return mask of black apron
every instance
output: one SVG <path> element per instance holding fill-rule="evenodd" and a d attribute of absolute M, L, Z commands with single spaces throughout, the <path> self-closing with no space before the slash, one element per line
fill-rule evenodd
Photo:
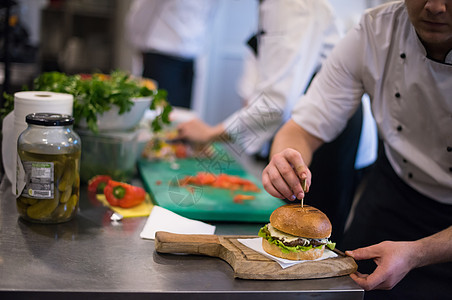
<path fill-rule="evenodd" d="M 171 105 L 180 107 L 191 108 L 192 91 L 194 72 L 194 60 L 182 58 L 154 52 L 143 53 L 143 77 L 153 79 L 157 81 L 159 89 L 164 89 L 168 92 L 167 99 Z"/>

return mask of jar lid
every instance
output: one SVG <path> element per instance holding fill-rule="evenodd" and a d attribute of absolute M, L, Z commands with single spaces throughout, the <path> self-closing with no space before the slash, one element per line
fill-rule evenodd
<path fill-rule="evenodd" d="M 28 114 L 26 117 L 26 122 L 29 124 L 45 126 L 62 126 L 71 125 L 74 123 L 74 119 L 72 116 L 64 114 L 50 113 L 31 113 L 33 114 Z"/>

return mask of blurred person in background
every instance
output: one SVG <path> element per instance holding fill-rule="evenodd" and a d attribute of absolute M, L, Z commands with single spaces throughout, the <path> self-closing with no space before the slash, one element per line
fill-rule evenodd
<path fill-rule="evenodd" d="M 259 157 L 267 159 L 270 142 L 278 129 L 289 117 L 291 109 L 305 91 L 324 60 L 339 40 L 341 33 L 333 10 L 328 1 L 290 0 L 262 0 L 259 5 L 259 20 L 258 33 L 248 42 L 250 50 L 245 61 L 242 78 L 239 83 L 238 91 L 246 105 L 222 122 L 214 126 L 210 126 L 198 118 L 178 125 L 180 137 L 190 141 L 204 143 L 221 140 L 230 140 L 237 144 L 248 154 L 255 154 Z M 358 179 L 355 169 L 355 162 L 361 168 L 368 166 L 375 160 L 376 146 L 365 149 L 359 156 L 360 162 L 356 160 L 364 114 L 360 108 L 337 139 L 323 146 L 318 152 L 311 166 L 313 171 L 317 174 L 316 181 L 306 199 L 329 216 L 334 228 L 333 237 L 336 241 L 340 240 L 353 200 Z M 362 134 L 372 144 L 376 136 L 375 130 L 367 129 Z M 370 111 L 365 115 L 371 119 Z"/>
<path fill-rule="evenodd" d="M 304 196 L 301 182 L 306 180 L 309 191 L 311 173 L 308 167 L 314 152 L 324 142 L 335 138 L 358 107 L 363 93 L 368 93 L 381 140 L 378 158 L 371 171 L 354 213 L 354 217 L 339 247 L 352 257 L 358 261 L 358 272 L 350 276 L 366 290 L 365 299 L 450 299 L 452 278 L 452 43 L 452 0 L 406 0 L 388 3 L 366 12 L 359 23 L 335 48 L 324 64 L 306 94 L 293 110 L 292 117 L 276 135 L 271 152 L 271 161 L 264 170 L 262 178 L 265 189 L 272 195 L 279 198 L 288 198 L 295 194 L 299 200 Z M 316 174 L 312 172 L 315 181 Z"/>
<path fill-rule="evenodd" d="M 208 36 L 208 29 L 214 17 L 218 4 L 218 0 L 134 0 L 126 17 L 127 36 L 132 46 L 141 54 L 143 71 L 142 76 L 156 81 L 159 88 L 164 89 L 168 92 L 168 101 L 174 106 L 191 108 L 195 60 L 205 48 Z"/>
<path fill-rule="evenodd" d="M 276 131 L 287 118 L 291 108 L 299 97 L 306 89 L 313 76 L 319 68 L 322 62 L 340 38 L 340 31 L 337 25 L 333 11 L 328 1 L 286 0 L 261 0 L 259 4 L 259 17 L 258 32 L 248 43 L 249 52 L 246 56 L 243 73 L 238 91 L 245 105 L 243 109 L 236 112 L 221 123 L 215 126 L 209 126 L 198 119 L 180 125 L 179 129 L 181 137 L 197 142 L 207 142 L 215 140 L 226 134 L 235 139 L 236 143 L 240 144 L 246 152 L 251 154 L 259 152 L 264 144 L 271 139 Z M 236 137 L 234 133 L 238 128 L 246 130 Z M 245 144 L 250 139 L 256 140 L 251 144 Z"/>

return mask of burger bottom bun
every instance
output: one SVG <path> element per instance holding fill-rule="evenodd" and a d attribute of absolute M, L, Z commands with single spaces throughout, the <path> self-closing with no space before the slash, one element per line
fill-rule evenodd
<path fill-rule="evenodd" d="M 321 257 L 323 254 L 325 246 L 323 246 L 320 248 L 313 248 L 307 251 L 302 251 L 285 253 L 281 251 L 281 248 L 274 244 L 272 244 L 265 239 L 262 239 L 263 250 L 268 253 L 274 256 L 286 259 L 293 260 L 314 260 Z"/>

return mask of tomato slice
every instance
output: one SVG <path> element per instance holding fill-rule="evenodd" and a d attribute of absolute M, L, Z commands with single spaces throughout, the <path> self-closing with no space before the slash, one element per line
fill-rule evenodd
<path fill-rule="evenodd" d="M 259 188 L 251 181 L 237 176 L 224 174 L 220 174 L 216 175 L 212 173 L 206 172 L 199 172 L 194 176 L 187 176 L 178 182 L 182 186 L 189 184 L 199 185 L 210 186 L 218 188 L 227 189 L 233 191 L 240 190 L 254 192 L 260 192 Z"/>

